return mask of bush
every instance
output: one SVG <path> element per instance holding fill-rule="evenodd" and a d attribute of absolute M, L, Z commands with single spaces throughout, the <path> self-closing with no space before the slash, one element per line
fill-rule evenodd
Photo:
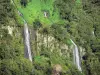
<path fill-rule="evenodd" d="M 0 75 L 30 75 L 32 71 L 32 64 L 30 63 L 31 62 L 26 59 L 23 58 L 18 60 L 9 59 L 5 59 L 0 62 Z"/>

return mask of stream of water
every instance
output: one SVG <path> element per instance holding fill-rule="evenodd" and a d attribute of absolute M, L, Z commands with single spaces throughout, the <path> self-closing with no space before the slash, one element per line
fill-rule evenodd
<path fill-rule="evenodd" d="M 24 39 L 25 43 L 25 57 L 29 59 L 31 62 L 32 60 L 32 58 L 30 45 L 30 37 L 28 28 L 27 23 L 24 19 L 24 35 L 25 41 Z"/>
<path fill-rule="evenodd" d="M 79 70 L 80 71 L 82 71 L 80 64 L 80 58 L 78 48 L 76 44 L 71 40 L 71 42 L 72 42 L 74 46 L 73 53 L 74 63 Z"/>
<path fill-rule="evenodd" d="M 16 11 L 18 11 L 18 15 L 22 17 L 23 18 L 24 26 L 24 36 L 25 40 L 24 38 L 25 44 L 25 52 L 24 55 L 25 53 L 25 58 L 27 58 L 32 62 L 31 47 L 30 46 L 30 37 L 28 27 L 27 23 L 23 17 L 22 13 L 18 10 Z M 11 3 L 16 6 L 14 2 L 15 1 L 11 0 Z M 17 8 L 18 7 L 16 7 L 16 8 Z"/>

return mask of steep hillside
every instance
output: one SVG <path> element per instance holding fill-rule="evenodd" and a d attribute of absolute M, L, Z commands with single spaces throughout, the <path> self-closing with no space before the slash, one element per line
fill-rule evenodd
<path fill-rule="evenodd" d="M 13 6 L 11 5 L 9 0 L 0 0 L 0 75 L 27 75 L 31 74 L 32 65 L 30 61 L 24 58 L 24 48 L 22 34 L 22 27 L 17 24 L 15 19 L 14 18 L 14 14 L 15 16 Z M 29 63 L 31 64 L 28 64 Z"/>
<path fill-rule="evenodd" d="M 59 21 L 63 23 L 63 22 L 59 17 L 58 9 L 56 8 L 54 4 L 54 0 L 45 0 L 47 1 L 43 0 L 35 0 L 27 1 L 26 5 L 21 4 L 23 5 L 20 4 L 20 0 L 15 0 L 14 2 L 17 8 L 23 15 L 25 19 L 25 21 L 26 19 L 28 23 L 32 25 L 34 23 L 32 22 L 36 20 L 34 19 L 39 19 L 42 24 L 45 25 L 51 25 L 51 24 L 59 22 Z M 21 1 L 24 2 L 23 0 Z"/>
<path fill-rule="evenodd" d="M 98 0 L 0 0 L 0 75 L 99 75 L 100 73 L 100 21 L 100 1 Z"/>

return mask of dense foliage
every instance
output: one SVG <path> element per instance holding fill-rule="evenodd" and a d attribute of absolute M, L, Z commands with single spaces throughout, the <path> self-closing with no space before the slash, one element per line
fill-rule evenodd
<path fill-rule="evenodd" d="M 32 73 L 32 63 L 28 60 L 24 58 L 24 52 L 23 48 L 24 50 L 23 46 L 22 37 L 19 33 L 21 32 L 21 28 L 19 28 L 15 20 L 14 19 L 14 11 L 13 7 L 10 3 L 10 0 L 0 0 L 0 75 L 28 75 Z M 12 35 L 10 34 L 9 33 L 8 27 L 16 28 L 12 33 Z"/>
<path fill-rule="evenodd" d="M 40 0 L 39 2 L 36 0 L 18 0 L 20 2 L 19 6 L 15 3 L 17 5 L 15 6 L 13 5 L 10 0 L 0 0 L 0 75 L 52 75 L 53 69 L 56 64 L 59 64 L 62 68 L 62 72 L 61 70 L 60 75 L 99 75 L 100 73 L 100 0 L 53 0 L 49 3 L 50 5 L 46 8 L 47 4 L 48 4 L 49 0 Z M 50 9 L 50 12 L 49 17 L 52 13 L 52 17 L 50 17 L 43 19 L 43 15 L 39 18 L 37 13 L 33 11 L 28 13 L 31 13 L 33 12 L 37 15 L 34 19 L 34 21 L 30 15 L 26 16 L 27 12 L 24 12 L 25 20 L 27 17 L 28 21 L 26 22 L 31 23 L 29 22 L 33 21 L 33 25 L 29 26 L 34 30 L 35 35 L 34 40 L 31 39 L 32 52 L 33 58 L 33 62 L 30 62 L 28 59 L 24 58 L 24 46 L 22 33 L 23 27 L 20 22 L 22 19 L 18 17 L 17 9 L 16 6 L 18 7 L 21 6 L 21 12 L 24 8 L 24 11 L 27 11 L 27 8 L 30 9 L 32 1 L 37 3 L 39 5 L 39 3 L 43 3 L 43 7 L 39 6 L 39 8 L 39 9 L 33 8 L 37 10 L 35 11 L 41 11 L 45 8 L 49 11 Z M 85 50 L 84 55 L 81 56 L 82 72 L 78 71 L 77 67 L 73 64 L 73 58 L 71 50 L 70 50 L 66 53 L 64 50 L 59 51 L 60 46 L 57 46 L 55 40 L 59 45 L 64 44 L 68 45 L 69 50 L 71 45 L 72 44 L 69 39 L 73 39 L 78 46 L 84 48 Z M 55 38 L 52 44 L 54 44 L 54 49 L 56 50 L 51 51 L 51 48 L 49 48 L 49 37 L 52 36 Z M 36 35 L 37 32 L 42 35 L 40 37 L 42 41 L 42 45 L 40 46 L 40 50 L 38 50 L 38 36 L 40 35 Z M 47 46 L 44 46 L 43 40 L 46 37 Z M 9 27 L 13 28 L 12 34 L 10 34 Z M 67 53 L 68 53 L 69 53 L 69 57 L 67 57 Z M 56 14 L 53 16 L 54 12 Z M 47 25 L 48 23 L 52 25 Z M 40 7 L 41 7 L 42 10 L 40 10 Z M 63 22 L 64 23 L 59 23 L 59 22 Z M 14 1 L 17 2 L 18 1 L 16 0 Z M 30 32 L 31 34 L 31 30 L 30 28 Z M 34 14 L 31 15 L 34 16 Z M 51 9 L 48 8 L 50 7 Z"/>
<path fill-rule="evenodd" d="M 67 29 L 70 35 L 75 39 L 77 44 L 82 47 L 85 48 L 86 52 L 86 53 L 83 57 L 83 70 L 85 73 L 85 75 L 99 75 L 100 65 L 99 67 L 100 63 L 100 50 L 99 52 L 100 48 L 100 44 L 99 46 L 100 42 L 100 1 L 98 0 L 84 0 L 80 3 L 75 3 L 75 0 L 73 3 L 73 0 L 57 0 L 57 7 L 59 8 L 60 12 L 61 18 L 66 20 L 69 22 L 65 25 L 67 25 Z"/>

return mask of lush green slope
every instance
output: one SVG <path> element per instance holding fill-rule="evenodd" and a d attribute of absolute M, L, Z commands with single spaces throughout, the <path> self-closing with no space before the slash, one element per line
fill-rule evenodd
<path fill-rule="evenodd" d="M 27 7 L 25 7 L 20 4 L 20 0 L 15 0 L 15 3 L 18 9 L 23 15 L 25 19 L 28 23 L 32 25 L 32 24 L 35 19 L 39 19 L 42 24 L 45 25 L 51 25 L 51 24 L 59 22 L 59 23 L 63 22 L 62 23 L 64 22 L 60 19 L 59 15 L 58 10 L 55 6 L 54 8 L 54 0 L 45 0 L 47 1 L 43 0 L 32 0 L 31 2 L 27 2 L 29 3 L 25 6 Z M 48 14 L 48 17 L 46 17 L 48 18 L 44 17 L 44 12 L 45 10 Z"/>
<path fill-rule="evenodd" d="M 60 10 L 61 15 L 60 15 L 62 19 L 69 21 L 69 24 L 67 21 L 67 25 L 66 23 L 68 33 L 72 36 L 75 40 L 77 44 L 78 45 L 84 48 L 85 48 L 85 55 L 83 55 L 82 66 L 83 64 L 82 68 L 83 66 L 83 71 L 85 74 L 86 75 L 99 75 L 100 65 L 99 67 L 100 59 L 100 47 L 99 43 L 100 37 L 100 14 L 99 16 L 100 12 L 100 1 L 98 0 L 82 0 L 82 3 L 77 0 L 76 4 L 75 2 L 73 3 L 68 0 L 62 0 L 62 4 L 60 1 L 61 0 L 57 0 L 57 5 Z M 63 8 L 65 9 L 60 9 L 62 8 Z M 65 8 L 67 7 L 68 9 Z M 96 63 L 93 63 L 94 62 Z"/>
<path fill-rule="evenodd" d="M 31 74 L 32 66 L 32 65 L 30 61 L 24 58 L 24 46 L 22 40 L 23 38 L 20 33 L 21 33 L 22 29 L 20 25 L 19 27 L 15 20 L 14 17 L 15 19 L 14 9 L 12 5 L 10 4 L 10 0 L 0 0 L 0 75 L 29 75 Z M 12 35 L 10 34 L 9 33 L 8 27 L 13 28 Z"/>
<path fill-rule="evenodd" d="M 0 0 L 0 75 L 51 75 L 55 65 L 58 64 L 62 67 L 61 75 L 99 75 L 100 73 L 100 22 L 100 1 L 98 0 L 47 0 L 22 0 L 25 1 L 31 1 L 27 3 L 26 4 L 25 8 L 24 6 L 20 4 L 20 0 L 14 0 L 15 4 L 14 7 L 11 3 L 10 5 L 10 0 Z M 33 58 L 33 63 L 31 63 L 28 59 L 24 58 L 24 47 L 22 34 L 23 26 L 23 22 L 22 18 L 18 15 L 17 8 L 23 15 L 23 16 L 28 23 L 28 24 L 32 24 L 29 27 L 30 34 L 31 40 L 31 47 Z M 81 62 L 82 69 L 82 73 L 78 71 L 76 67 L 73 63 L 73 56 L 71 48 L 70 50 L 72 44 L 70 40 L 68 39 L 71 39 L 76 43 L 79 48 L 83 48 L 84 50 L 82 53 L 80 49 Z M 8 26 L 12 28 L 14 28 L 12 32 L 12 36 L 11 34 L 9 34 Z M 44 17 L 44 11 L 46 11 L 49 13 L 48 18 Z M 64 48 L 63 44 L 69 46 L 67 52 Z M 52 42 L 50 42 L 51 38 L 49 37 L 53 37 Z M 54 50 L 51 49 L 53 48 Z"/>

